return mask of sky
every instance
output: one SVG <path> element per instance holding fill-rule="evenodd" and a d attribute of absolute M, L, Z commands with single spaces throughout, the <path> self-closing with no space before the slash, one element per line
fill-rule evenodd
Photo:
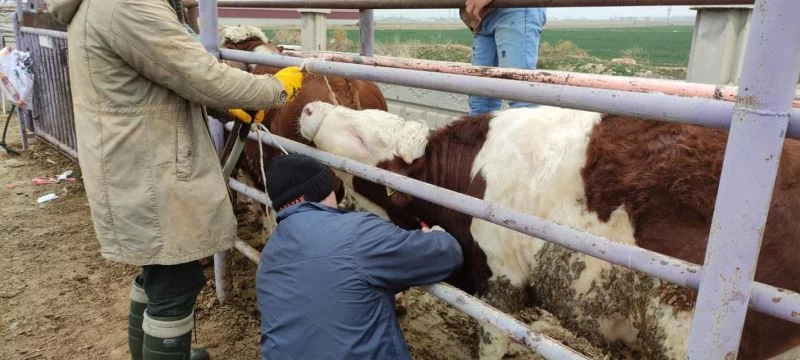
<path fill-rule="evenodd" d="M 594 7 L 572 8 L 547 8 L 547 14 L 549 18 L 560 19 L 577 19 L 581 18 L 590 19 L 607 19 L 613 17 L 626 17 L 630 16 L 637 17 L 666 17 L 669 6 L 630 6 L 628 7 Z M 407 18 L 452 17 L 457 18 L 458 14 L 457 10 L 440 9 L 422 9 L 418 10 L 375 10 L 375 17 L 386 17 L 401 16 Z M 696 11 L 690 10 L 690 6 L 672 6 L 672 16 L 694 16 Z"/>

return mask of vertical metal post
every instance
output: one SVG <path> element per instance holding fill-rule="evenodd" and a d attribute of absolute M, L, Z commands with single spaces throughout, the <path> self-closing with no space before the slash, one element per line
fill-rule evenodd
<path fill-rule="evenodd" d="M 800 25 L 795 16 L 800 13 L 800 0 L 757 0 L 754 7 L 752 26 L 748 39 L 737 103 L 734 110 L 705 260 L 689 341 L 688 359 L 736 359 L 762 239 L 789 117 L 789 112 L 800 70 Z"/>
<path fill-rule="evenodd" d="M 215 0 L 200 0 L 199 5 L 200 39 L 206 49 L 217 58 L 219 58 L 218 16 L 218 8 Z M 225 303 L 229 298 L 232 288 L 232 282 L 229 271 L 229 251 L 222 251 L 214 254 L 214 263 L 215 285 L 217 298 L 220 303 Z M 215 124 L 216 120 L 208 118 L 209 128 L 212 132 L 212 138 L 217 139 L 222 138 L 222 133 L 223 129 Z M 222 145 L 214 143 L 218 147 Z"/>
<path fill-rule="evenodd" d="M 12 23 L 15 39 L 15 46 L 18 51 L 23 51 L 21 35 L 20 34 L 20 24 L 22 20 L 22 5 L 21 0 L 16 0 L 16 9 L 15 16 L 12 17 Z M 28 123 L 26 114 L 26 110 L 16 107 L 17 115 L 23 150 L 27 150 L 28 146 L 27 132 L 28 128 Z M 28 104 L 29 107 L 32 104 Z"/>
<path fill-rule="evenodd" d="M 218 15 L 218 9 L 216 1 L 210 0 L 200 0 L 198 5 L 200 13 L 199 17 L 200 27 L 200 34 L 201 42 L 208 51 L 216 57 L 219 58 L 219 54 Z"/>
<path fill-rule="evenodd" d="M 302 8 L 297 10 L 301 15 L 301 48 L 305 51 L 322 51 L 326 50 L 327 40 L 327 16 L 332 11 L 329 9 L 320 9 Z"/>
<path fill-rule="evenodd" d="M 360 47 L 362 56 L 374 56 L 374 9 L 360 9 L 360 16 L 359 24 L 360 28 Z"/>

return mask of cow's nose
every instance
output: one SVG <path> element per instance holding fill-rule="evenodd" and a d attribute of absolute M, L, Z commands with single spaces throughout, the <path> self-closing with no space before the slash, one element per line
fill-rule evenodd
<path fill-rule="evenodd" d="M 311 116 L 313 112 L 309 106 L 305 106 L 303 110 L 303 115 L 307 116 Z"/>

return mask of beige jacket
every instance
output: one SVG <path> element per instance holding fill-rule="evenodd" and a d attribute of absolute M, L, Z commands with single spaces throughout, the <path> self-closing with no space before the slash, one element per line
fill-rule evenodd
<path fill-rule="evenodd" d="M 179 23 L 175 12 L 166 0 L 49 0 L 49 9 L 57 20 L 68 25 L 69 70 L 78 144 L 79 161 L 96 232 L 104 258 L 136 265 L 157 264 L 169 265 L 200 259 L 231 247 L 236 231 L 236 223 L 219 162 L 208 130 L 204 105 L 222 109 L 232 107 L 250 109 L 267 108 L 281 103 L 283 86 L 270 75 L 256 76 L 220 63 Z"/>

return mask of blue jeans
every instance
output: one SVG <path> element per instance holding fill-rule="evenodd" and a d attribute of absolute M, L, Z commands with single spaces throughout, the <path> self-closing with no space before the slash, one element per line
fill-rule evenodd
<path fill-rule="evenodd" d="M 474 35 L 472 65 L 525 69 L 535 69 L 538 59 L 538 51 L 541 31 L 546 22 L 546 13 L 544 8 L 497 8 L 488 14 L 483 20 L 480 26 L 480 31 Z M 469 96 L 470 116 L 501 109 L 503 100 L 477 96 Z M 509 106 L 513 108 L 536 106 L 532 104 L 513 101 L 509 101 Z"/>

